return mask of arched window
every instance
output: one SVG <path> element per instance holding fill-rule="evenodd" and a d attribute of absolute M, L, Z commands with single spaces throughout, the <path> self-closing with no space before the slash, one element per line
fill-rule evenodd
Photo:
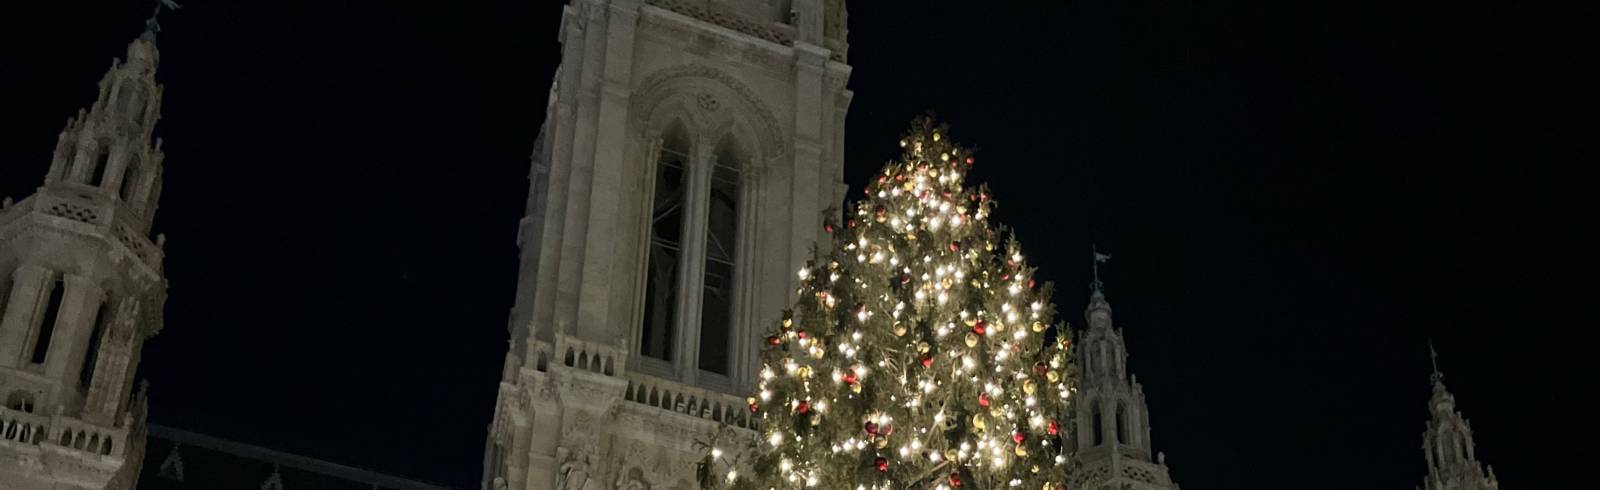
<path fill-rule="evenodd" d="M 1092 441 L 1094 446 L 1099 446 L 1103 444 L 1104 427 L 1101 407 L 1100 402 L 1097 400 L 1091 402 Z"/>
<path fill-rule="evenodd" d="M 1115 417 L 1117 443 L 1121 444 L 1130 444 L 1131 442 L 1128 414 L 1125 404 L 1119 401 L 1117 405 Z"/>
<path fill-rule="evenodd" d="M 6 401 L 6 408 L 27 413 L 33 413 L 35 408 L 35 399 L 33 393 L 20 390 L 15 390 L 8 395 Z"/>
<path fill-rule="evenodd" d="M 100 147 L 95 157 L 93 169 L 91 169 L 92 173 L 88 178 L 88 183 L 93 186 L 100 186 L 104 184 L 106 172 L 108 171 L 111 151 L 110 147 Z"/>
<path fill-rule="evenodd" d="M 740 159 L 731 139 L 722 142 L 718 147 L 711 165 L 705 239 L 705 259 L 702 292 L 698 367 L 703 370 L 726 375 L 730 372 L 729 358 L 732 332 L 734 297 L 734 275 L 739 221 L 740 179 Z"/>
<path fill-rule="evenodd" d="M 130 158 L 123 173 L 123 179 L 119 188 L 118 197 L 125 202 L 131 202 L 135 197 L 136 186 L 140 176 L 139 158 Z"/>
<path fill-rule="evenodd" d="M 57 326 L 64 294 L 65 285 L 62 277 L 58 274 L 50 283 L 45 313 L 39 321 L 31 351 L 30 361 L 35 364 L 41 364 L 45 362 L 54 332 Z"/>
<path fill-rule="evenodd" d="M 678 310 L 680 261 L 683 245 L 682 241 L 688 182 L 687 164 L 689 160 L 690 140 L 681 125 L 675 125 L 664 133 L 654 171 L 648 236 L 650 240 L 647 260 L 643 328 L 639 346 L 641 355 L 666 361 L 673 361 L 675 335 Z"/>
<path fill-rule="evenodd" d="M 110 322 L 112 314 L 111 302 L 108 300 L 103 302 L 97 311 L 94 326 L 90 335 L 89 342 L 79 374 L 79 390 L 87 390 L 93 378 L 94 370 L 97 364 L 98 356 L 98 351 L 101 345 L 101 338 Z"/>

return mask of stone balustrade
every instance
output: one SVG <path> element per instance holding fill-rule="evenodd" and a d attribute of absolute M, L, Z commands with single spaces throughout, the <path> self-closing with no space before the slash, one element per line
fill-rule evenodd
<path fill-rule="evenodd" d="M 41 443 L 49 432 L 49 417 L 6 408 L 0 407 L 0 440 L 27 445 L 37 445 Z"/>
<path fill-rule="evenodd" d="M 105 456 L 121 457 L 125 455 L 129 431 L 125 428 L 112 428 L 100 426 L 69 417 L 39 415 L 0 407 L 0 441 L 26 445 L 51 445 L 70 450 Z"/>
<path fill-rule="evenodd" d="M 625 400 L 745 429 L 756 429 L 756 422 L 743 398 L 698 387 L 690 386 L 644 374 L 630 373 L 625 376 L 629 383 L 623 396 Z"/>
<path fill-rule="evenodd" d="M 626 369 L 627 354 L 624 350 L 599 343 L 590 342 L 564 334 L 557 334 L 555 345 L 539 340 L 533 343 L 531 356 L 536 370 L 547 371 L 549 363 L 553 361 L 567 367 L 609 376 L 616 376 Z"/>

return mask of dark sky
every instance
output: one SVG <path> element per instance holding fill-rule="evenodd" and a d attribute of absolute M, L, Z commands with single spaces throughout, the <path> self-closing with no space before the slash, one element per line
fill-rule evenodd
<path fill-rule="evenodd" d="M 1413 488 L 1424 473 L 1420 435 L 1426 415 L 1429 337 L 1439 346 L 1447 379 L 1476 430 L 1480 458 L 1493 463 L 1507 488 L 1572 488 L 1585 471 L 1578 432 L 1591 425 L 1577 402 L 1593 387 L 1585 332 L 1593 330 L 1594 247 L 1578 240 L 1595 229 L 1596 116 L 1596 8 L 1363 1 L 1336 2 L 1081 0 L 1032 2 L 854 1 L 851 12 L 853 78 L 846 180 L 854 189 L 898 150 L 894 141 L 911 117 L 930 109 L 953 125 L 956 139 L 980 147 L 977 178 L 987 180 L 1042 275 L 1059 283 L 1057 303 L 1074 320 L 1086 301 L 1091 242 L 1116 256 L 1104 274 L 1150 407 L 1155 440 L 1185 490 Z M 475 488 L 504 349 L 516 267 L 515 229 L 527 191 L 528 158 L 556 60 L 559 0 L 458 2 L 197 0 L 163 20 L 161 82 L 165 84 L 166 189 L 156 227 L 169 236 L 167 325 L 146 347 L 142 376 L 152 380 L 152 422 L 450 485 Z M 40 183 L 62 122 L 92 100 L 98 77 L 139 31 L 150 2 L 52 0 L 8 13 L 0 49 L 0 195 L 24 196 Z"/>

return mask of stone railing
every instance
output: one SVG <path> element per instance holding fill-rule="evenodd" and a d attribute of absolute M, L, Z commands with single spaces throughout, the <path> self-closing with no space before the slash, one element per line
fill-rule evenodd
<path fill-rule="evenodd" d="M 68 417 L 39 415 L 0 407 L 0 441 L 28 445 L 50 445 L 94 455 L 122 457 L 127 451 L 128 432 L 127 428 L 111 428 L 99 426 Z"/>
<path fill-rule="evenodd" d="M 784 46 L 791 46 L 795 37 L 795 29 L 791 26 L 780 23 L 753 19 L 706 0 L 647 0 L 647 4 L 655 6 L 689 17 L 714 24 L 748 35 Z"/>
<path fill-rule="evenodd" d="M 95 425 L 76 419 L 56 416 L 52 421 L 50 436 L 48 441 L 53 442 L 61 447 L 93 454 L 121 457 L 127 451 L 128 430 L 124 428 L 109 428 Z"/>
<path fill-rule="evenodd" d="M 535 341 L 531 357 L 534 361 L 534 368 L 539 371 L 547 371 L 550 363 L 556 363 L 567 367 L 609 376 L 616 376 L 625 370 L 627 361 L 626 350 L 606 345 L 585 341 L 581 339 L 563 334 L 558 334 L 554 345 L 542 340 Z"/>
<path fill-rule="evenodd" d="M 628 401 L 716 422 L 743 429 L 755 429 L 757 424 L 745 400 L 739 397 L 702 388 L 690 386 L 644 374 L 630 373 L 624 377 L 629 381 L 623 398 Z"/>
<path fill-rule="evenodd" d="M 0 440 L 27 445 L 39 445 L 49 433 L 49 417 L 6 408 L 0 407 Z"/>

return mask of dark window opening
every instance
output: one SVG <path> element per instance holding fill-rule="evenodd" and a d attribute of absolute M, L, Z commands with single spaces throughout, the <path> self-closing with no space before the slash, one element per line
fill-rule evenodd
<path fill-rule="evenodd" d="M 26 413 L 33 413 L 35 409 L 35 400 L 33 394 L 25 391 L 17 390 L 9 394 L 6 401 L 6 407 L 9 409 Z"/>
<path fill-rule="evenodd" d="M 1126 408 L 1123 404 L 1119 402 L 1116 412 L 1116 432 L 1117 442 L 1121 444 L 1129 444 L 1131 441 L 1128 424 L 1128 416 Z"/>
<path fill-rule="evenodd" d="M 1092 403 L 1091 411 L 1092 433 L 1093 446 L 1099 446 L 1103 444 L 1103 419 L 1100 404 L 1096 401 Z"/>
<path fill-rule="evenodd" d="M 90 185 L 99 186 L 103 184 L 105 180 L 105 175 L 108 169 L 109 163 L 110 152 L 109 148 L 101 148 L 95 160 L 95 165 L 92 173 L 89 178 Z"/>
<path fill-rule="evenodd" d="M 664 138 L 656 164 L 650 222 L 650 241 L 646 267 L 646 283 L 644 313 L 639 354 L 649 357 L 669 361 L 673 360 L 679 293 L 679 267 L 682 245 L 681 241 L 687 183 L 686 167 L 689 141 L 680 128 L 676 128 Z"/>
<path fill-rule="evenodd" d="M 92 381 L 98 358 L 98 351 L 101 345 L 101 339 L 111 319 L 112 312 L 110 307 L 111 303 L 109 299 L 101 305 L 97 312 L 95 322 L 89 339 L 89 343 L 79 375 L 79 388 L 86 390 Z"/>
<path fill-rule="evenodd" d="M 124 173 L 119 189 L 118 195 L 121 200 L 125 202 L 130 202 L 134 197 L 135 186 L 138 179 L 137 167 L 132 160 L 130 161 Z"/>
<path fill-rule="evenodd" d="M 42 364 L 46 359 L 51 341 L 59 318 L 64 292 L 64 282 L 58 277 L 52 283 L 45 314 L 39 325 L 39 329 L 31 355 L 31 362 L 35 364 Z"/>
<path fill-rule="evenodd" d="M 699 366 L 703 370 L 727 375 L 730 371 L 731 328 L 733 320 L 734 268 L 736 255 L 739 197 L 739 173 L 735 159 L 729 151 L 720 151 L 712 170 L 707 218 L 705 271 L 702 297 Z"/>

